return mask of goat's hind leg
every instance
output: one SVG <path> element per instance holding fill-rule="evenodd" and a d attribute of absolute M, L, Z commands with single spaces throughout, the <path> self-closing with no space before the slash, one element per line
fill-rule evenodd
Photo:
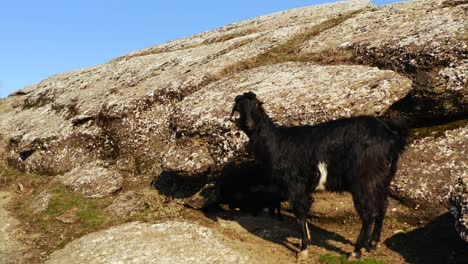
<path fill-rule="evenodd" d="M 361 256 L 361 249 L 365 248 L 368 252 L 369 250 L 370 242 L 370 238 L 374 221 L 376 215 L 375 208 L 372 203 L 374 199 L 369 195 L 365 195 L 363 196 L 353 192 L 354 204 L 355 202 L 355 207 L 362 221 L 362 226 L 358 237 L 356 242 L 354 251 L 350 256 L 359 259 Z"/>
<path fill-rule="evenodd" d="M 361 251 L 364 247 L 368 252 L 369 250 L 369 241 L 372 229 L 373 223 L 374 218 L 371 215 L 367 214 L 363 215 L 365 216 L 361 216 L 362 220 L 362 226 L 355 247 L 354 252 L 351 254 L 358 259 L 361 257 Z"/>
<path fill-rule="evenodd" d="M 378 211 L 377 215 L 375 219 L 375 224 L 372 233 L 369 246 L 369 250 L 376 250 L 379 242 L 380 240 L 383 223 L 386 211 L 388 204 L 388 197 L 384 197 L 379 205 Z"/>

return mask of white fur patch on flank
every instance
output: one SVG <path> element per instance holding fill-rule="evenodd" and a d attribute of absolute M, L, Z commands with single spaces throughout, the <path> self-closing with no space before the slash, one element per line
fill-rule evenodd
<path fill-rule="evenodd" d="M 318 169 L 320 173 L 320 179 L 318 184 L 316 188 L 316 190 L 326 190 L 327 172 L 327 164 L 323 162 L 319 162 L 318 167 Z"/>

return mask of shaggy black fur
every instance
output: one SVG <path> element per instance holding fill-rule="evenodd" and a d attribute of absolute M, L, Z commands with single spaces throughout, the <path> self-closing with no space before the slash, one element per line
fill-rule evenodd
<path fill-rule="evenodd" d="M 264 169 L 260 168 L 253 162 L 230 162 L 222 170 L 216 184 L 218 203 L 229 205 L 229 209 L 233 209 L 237 208 L 250 213 L 256 215 L 265 208 L 268 208 L 270 214 L 273 218 L 276 210 L 278 216 L 281 220 L 281 214 L 280 209 L 281 198 L 276 187 L 268 184 L 268 178 L 265 177 Z"/>
<path fill-rule="evenodd" d="M 407 143 L 408 129 L 403 121 L 391 121 L 386 123 L 376 118 L 369 116 L 361 116 L 349 118 L 344 118 L 311 126 L 305 126 L 283 127 L 275 125 L 265 112 L 255 94 L 250 92 L 236 97 L 231 117 L 237 111 L 240 115 L 236 125 L 249 136 L 249 149 L 259 167 L 266 168 L 266 175 L 270 175 L 270 182 L 277 186 L 281 192 L 281 196 L 287 197 L 300 224 L 302 240 L 301 251 L 306 253 L 310 237 L 306 220 L 308 212 L 313 201 L 312 193 L 317 187 L 321 178 L 326 175 L 325 189 L 332 191 L 348 191 L 352 193 L 355 207 L 363 222 L 361 230 L 356 243 L 354 252 L 358 258 L 362 248 L 373 249 L 379 240 L 384 217 L 388 203 L 389 185 L 396 172 L 399 156 Z"/>

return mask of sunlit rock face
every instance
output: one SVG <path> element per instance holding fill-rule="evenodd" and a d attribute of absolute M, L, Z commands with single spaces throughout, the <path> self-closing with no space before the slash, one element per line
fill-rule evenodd
<path fill-rule="evenodd" d="M 231 160 L 244 160 L 248 158 L 245 146 L 248 139 L 229 119 L 235 96 L 248 91 L 254 91 L 264 103 L 265 111 L 280 125 L 296 125 L 313 124 L 342 117 L 366 114 L 382 117 L 407 116 L 415 126 L 426 126 L 467 117 L 467 70 L 466 15 L 468 3 L 462 0 L 417 0 L 376 7 L 366 0 L 352 0 L 290 10 L 244 21 L 124 55 L 104 64 L 52 76 L 37 84 L 27 87 L 0 101 L 0 165 L 48 175 L 54 175 L 72 190 L 91 198 L 109 196 L 135 183 L 149 184 L 153 181 L 159 186 L 170 186 L 170 190 L 160 190 L 165 194 L 177 187 L 184 188 L 184 193 L 201 193 L 182 184 L 189 181 L 198 188 L 217 175 L 224 165 Z M 392 185 L 391 194 L 414 206 L 445 208 L 457 178 L 466 166 L 466 125 L 435 138 L 428 137 L 412 142 L 401 160 L 400 169 Z M 450 202 L 461 204 L 466 200 L 453 198 Z M 164 185 L 156 180 L 165 174 Z M 177 177 L 177 182 L 170 182 L 172 176 Z"/>

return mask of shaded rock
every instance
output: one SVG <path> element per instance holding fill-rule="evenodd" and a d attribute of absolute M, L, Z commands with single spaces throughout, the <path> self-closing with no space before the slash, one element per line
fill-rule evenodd
<path fill-rule="evenodd" d="M 121 194 L 114 200 L 112 204 L 107 207 L 106 210 L 110 211 L 113 215 L 117 217 L 124 218 L 134 215 L 136 213 L 141 212 L 148 208 L 148 204 L 145 200 L 145 197 L 142 195 L 133 191 L 128 191 Z"/>
<path fill-rule="evenodd" d="M 35 213 L 43 212 L 44 211 L 48 208 L 52 195 L 48 191 L 44 191 L 42 192 L 34 198 L 30 205 L 30 209 Z"/>
<path fill-rule="evenodd" d="M 184 205 L 194 209 L 197 209 L 210 208 L 217 205 L 216 189 L 214 185 L 212 184 L 207 184 L 206 186 L 192 196 L 184 201 Z"/>
<path fill-rule="evenodd" d="M 174 119 L 178 130 L 183 134 L 192 135 L 198 135 L 209 141 L 210 152 L 216 161 L 222 163 L 235 156 L 244 146 L 247 139 L 244 133 L 239 132 L 235 125 L 229 119 L 235 96 L 247 91 L 254 91 L 264 103 L 264 108 L 275 122 L 285 125 L 296 125 L 311 124 L 340 117 L 363 114 L 378 115 L 383 113 L 394 103 L 405 96 L 411 88 L 410 80 L 391 71 L 383 71 L 376 68 L 361 66 L 323 66 L 307 63 L 284 63 L 249 70 L 211 84 L 186 98 L 178 104 L 174 115 Z"/>
<path fill-rule="evenodd" d="M 78 192 L 82 194 L 87 198 L 101 198 L 111 194 L 121 189 L 123 182 L 123 178 L 118 171 L 102 167 L 97 163 L 90 163 L 74 169 L 64 175 L 58 176 L 58 180 L 74 192 Z"/>
<path fill-rule="evenodd" d="M 301 52 L 305 54 L 318 54 L 331 50 L 346 51 L 353 54 L 352 62 L 374 66 L 385 69 L 389 69 L 406 74 L 414 80 L 414 90 L 399 104 L 395 106 L 394 110 L 403 112 L 419 124 L 429 123 L 435 119 L 443 120 L 466 114 L 468 103 L 468 96 L 466 66 L 468 61 L 467 52 L 468 46 L 466 42 L 466 15 L 467 5 L 466 1 L 436 0 L 416 0 L 391 4 L 380 7 L 372 11 L 361 13 L 330 29 L 322 32 L 303 44 Z"/>
<path fill-rule="evenodd" d="M 468 242 L 468 173 L 465 171 L 462 175 L 458 177 L 454 186 L 450 194 L 449 205 L 450 205 L 449 209 L 453 216 L 455 220 L 455 230 L 459 233 L 461 238 L 467 242 Z"/>
<path fill-rule="evenodd" d="M 114 263 L 118 262 L 133 263 L 249 263 L 248 258 L 230 246 L 230 240 L 208 228 L 193 223 L 174 221 L 168 221 L 156 224 L 134 222 L 118 226 L 102 231 L 89 234 L 69 243 L 63 249 L 53 252 L 46 263 L 50 264 L 57 263 Z"/>
<path fill-rule="evenodd" d="M 409 145 L 401 160 L 399 169 L 396 176 L 391 185 L 391 194 L 395 197 L 408 203 L 418 208 L 421 207 L 424 209 L 437 208 L 444 210 L 448 205 L 450 191 L 452 190 L 457 178 L 466 174 L 466 169 L 468 166 L 468 126 L 463 127 L 445 132 L 443 136 L 436 138 L 432 137 L 428 137 L 416 140 Z"/>

